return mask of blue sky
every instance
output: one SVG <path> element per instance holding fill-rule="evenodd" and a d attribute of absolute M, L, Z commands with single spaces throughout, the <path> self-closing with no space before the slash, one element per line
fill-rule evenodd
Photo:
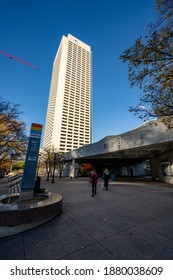
<path fill-rule="evenodd" d="M 129 106 L 133 106 L 137 103 L 141 93 L 139 89 L 130 89 L 128 78 L 128 66 L 120 61 L 119 57 L 125 49 L 133 45 L 136 39 L 147 32 L 147 25 L 153 21 L 156 15 L 155 0 L 86 0 L 32 0 L 28 1 L 18 0 L 1 1 L 0 14 L 0 24 L 1 28 L 0 37 L 0 50 L 38 66 L 39 70 L 34 69 L 0 54 L 0 96 L 5 100 L 16 104 L 20 104 L 20 110 L 24 112 L 19 117 L 26 123 L 28 134 L 32 122 L 45 125 L 47 107 L 53 62 L 60 42 L 63 35 L 67 36 L 69 33 L 92 47 L 92 103 L 93 119 L 92 123 L 93 131 L 93 142 L 96 142 L 108 135 L 116 135 L 134 129 L 143 122 L 128 111 Z"/>

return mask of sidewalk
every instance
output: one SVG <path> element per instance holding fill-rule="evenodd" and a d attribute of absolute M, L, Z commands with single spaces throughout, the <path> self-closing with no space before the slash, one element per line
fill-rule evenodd
<path fill-rule="evenodd" d="M 65 178 L 55 178 L 55 183 L 47 182 L 43 178 L 41 182 L 41 187 L 49 189 L 48 191 L 59 193 L 63 196 L 63 212 L 58 216 L 49 222 L 34 229 L 13 236 L 0 239 L 0 260 L 11 260 L 30 260 L 34 259 L 39 260 L 43 259 L 54 260 L 94 260 L 99 259 L 103 260 L 130 259 L 134 260 L 151 259 L 168 259 L 173 260 L 173 186 L 165 183 L 135 180 L 110 182 L 108 191 L 101 189 L 101 178 L 98 187 L 98 193 L 95 197 L 91 197 L 91 185 L 88 184 L 88 178 L 82 178 L 73 179 Z"/>

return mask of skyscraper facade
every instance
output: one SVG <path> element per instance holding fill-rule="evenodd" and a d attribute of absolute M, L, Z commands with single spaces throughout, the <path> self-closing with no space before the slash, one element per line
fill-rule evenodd
<path fill-rule="evenodd" d="M 92 55 L 90 46 L 81 41 L 68 33 L 67 37 L 63 36 L 61 41 L 54 61 L 52 75 L 48 105 L 45 129 L 43 143 L 44 148 L 49 149 L 53 147 L 60 152 L 66 152 L 91 143 L 92 135 L 92 123 L 91 100 L 92 95 L 91 80 L 91 71 Z"/>

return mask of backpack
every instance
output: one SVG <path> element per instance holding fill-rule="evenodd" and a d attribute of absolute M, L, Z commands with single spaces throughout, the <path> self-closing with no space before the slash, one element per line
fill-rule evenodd
<path fill-rule="evenodd" d="M 110 178 L 110 174 L 104 172 L 103 175 L 103 179 L 109 179 Z"/>

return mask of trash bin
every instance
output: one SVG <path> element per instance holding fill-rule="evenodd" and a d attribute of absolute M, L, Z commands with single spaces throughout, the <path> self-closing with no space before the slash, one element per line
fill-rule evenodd
<path fill-rule="evenodd" d="M 112 181 L 116 181 L 116 175 L 115 174 L 111 174 L 111 179 Z"/>

